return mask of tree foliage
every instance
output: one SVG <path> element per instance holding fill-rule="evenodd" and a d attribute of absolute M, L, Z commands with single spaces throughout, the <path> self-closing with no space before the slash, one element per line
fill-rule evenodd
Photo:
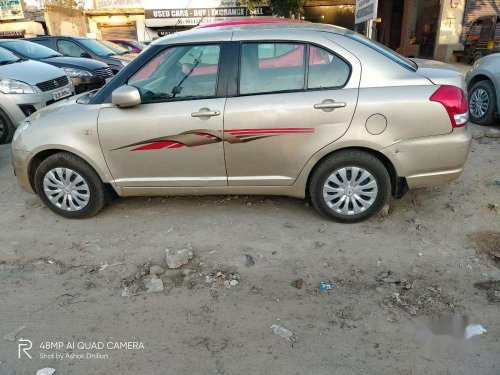
<path fill-rule="evenodd" d="M 307 0 L 269 0 L 265 1 L 259 0 L 242 0 L 242 4 L 248 7 L 247 8 L 251 10 L 260 5 L 267 4 L 271 9 L 273 15 L 280 17 L 293 18 L 291 17 L 299 18 L 302 13 Z"/>

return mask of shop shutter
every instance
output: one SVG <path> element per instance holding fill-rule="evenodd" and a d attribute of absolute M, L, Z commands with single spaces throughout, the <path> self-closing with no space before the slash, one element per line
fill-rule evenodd
<path fill-rule="evenodd" d="M 104 40 L 117 39 L 124 39 L 137 40 L 137 31 L 135 22 L 126 22 L 128 23 L 118 24 L 98 23 L 98 27 Z"/>
<path fill-rule="evenodd" d="M 476 19 L 480 17 L 491 15 L 499 15 L 498 11 L 500 8 L 500 0 L 467 0 L 464 12 L 463 26 L 461 40 L 464 41 L 470 28 L 472 22 Z"/>

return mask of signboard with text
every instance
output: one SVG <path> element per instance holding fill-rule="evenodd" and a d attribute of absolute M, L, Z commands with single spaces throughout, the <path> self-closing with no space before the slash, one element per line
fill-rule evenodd
<path fill-rule="evenodd" d="M 378 18 L 377 17 L 378 0 L 356 0 L 355 20 L 355 24 L 357 24 Z"/>
<path fill-rule="evenodd" d="M 8 0 L 4 1 L 0 1 L 0 20 L 23 19 L 24 15 L 21 0 Z"/>
<path fill-rule="evenodd" d="M 144 8 L 146 21 L 146 25 L 151 27 L 172 26 L 195 26 L 199 24 L 214 22 L 228 19 L 234 17 L 267 16 L 271 16 L 271 12 L 269 6 L 257 6 L 251 11 L 238 0 L 194 0 L 188 1 L 178 0 L 174 1 L 144 0 Z"/>

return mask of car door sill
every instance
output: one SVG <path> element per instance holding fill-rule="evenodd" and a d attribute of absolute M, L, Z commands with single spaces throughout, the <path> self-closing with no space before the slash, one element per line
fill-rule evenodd
<path fill-rule="evenodd" d="M 300 198 L 304 198 L 306 192 L 299 186 L 292 185 L 290 186 L 223 186 L 197 187 L 198 186 L 185 187 L 122 187 L 122 193 L 124 197 L 139 196 L 170 196 L 193 195 L 280 195 Z"/>

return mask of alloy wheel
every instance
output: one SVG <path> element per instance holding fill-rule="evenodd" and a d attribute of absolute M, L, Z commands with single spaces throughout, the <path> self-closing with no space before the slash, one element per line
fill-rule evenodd
<path fill-rule="evenodd" d="M 487 112 L 489 107 L 489 97 L 487 91 L 481 88 L 477 88 L 472 94 L 470 98 L 469 111 L 470 109 L 471 115 L 475 118 L 480 118 L 484 116 Z"/>
<path fill-rule="evenodd" d="M 378 195 L 378 185 L 373 175 L 365 169 L 358 167 L 343 167 L 333 172 L 326 180 L 323 189 L 323 197 L 328 207 L 337 213 L 350 216 L 363 212 L 373 205 Z"/>
<path fill-rule="evenodd" d="M 43 180 L 43 186 L 44 192 L 49 201 L 57 207 L 65 211 L 80 211 L 88 205 L 90 200 L 90 190 L 88 184 L 82 176 L 73 170 L 68 168 L 53 168 L 47 172 Z"/>
<path fill-rule="evenodd" d="M 4 134 L 7 130 L 6 126 L 2 120 L 0 118 L 0 138 L 1 140 L 4 135 Z"/>

